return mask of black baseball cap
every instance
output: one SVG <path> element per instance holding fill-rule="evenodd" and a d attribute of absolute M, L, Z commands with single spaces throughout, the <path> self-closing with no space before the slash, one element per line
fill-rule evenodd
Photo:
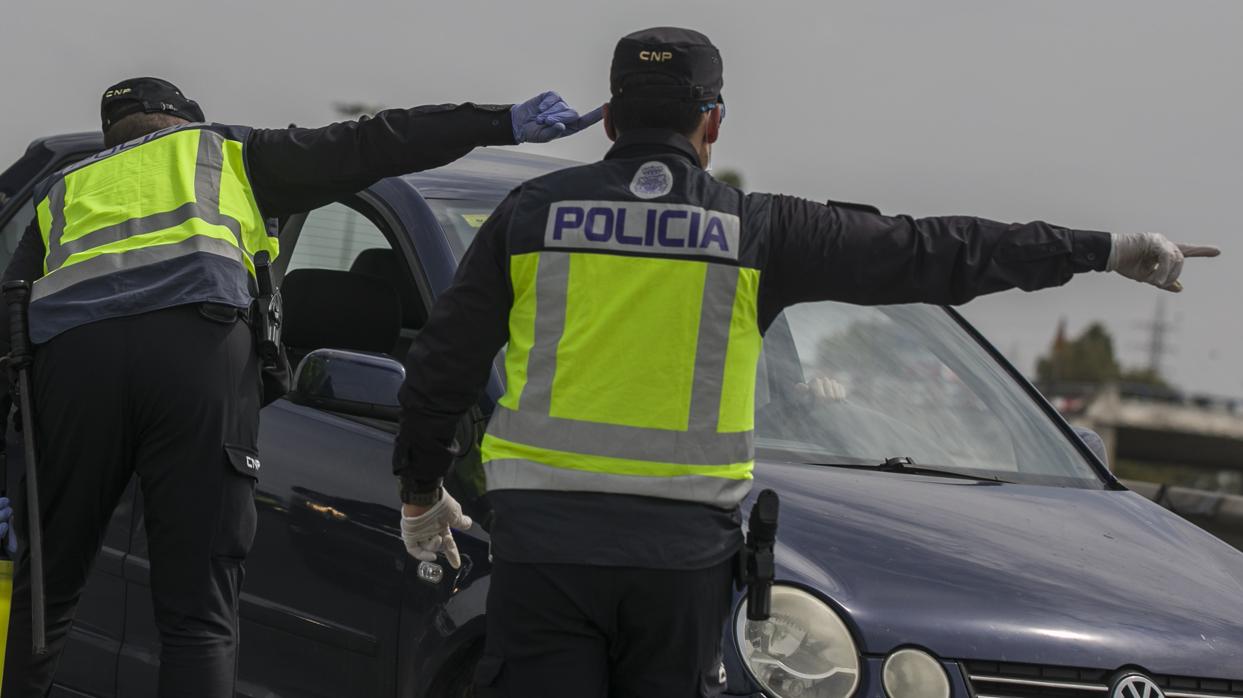
<path fill-rule="evenodd" d="M 680 99 L 696 102 L 718 101 L 723 85 L 723 67 L 719 51 L 704 34 L 693 30 L 671 27 L 658 27 L 635 32 L 620 39 L 615 49 L 610 72 L 610 85 L 612 96 L 627 99 Z"/>
<path fill-rule="evenodd" d="M 125 80 L 107 88 L 101 98 L 101 119 L 103 131 L 107 131 L 111 126 L 124 117 L 137 113 L 151 113 L 158 112 L 167 113 L 194 122 L 206 121 L 200 106 L 196 102 L 185 97 L 177 87 L 168 81 L 151 77 L 140 77 Z"/>

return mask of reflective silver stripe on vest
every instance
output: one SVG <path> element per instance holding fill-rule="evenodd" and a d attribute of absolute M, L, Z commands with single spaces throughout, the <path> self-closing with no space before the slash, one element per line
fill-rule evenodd
<path fill-rule="evenodd" d="M 526 411 L 513 411 L 498 405 L 488 426 L 488 433 L 498 438 L 544 449 L 625 459 L 695 465 L 728 465 L 750 461 L 753 454 L 753 432 L 712 433 L 701 430 L 679 431 L 655 429 L 560 418 Z"/>
<path fill-rule="evenodd" d="M 484 467 L 489 491 L 510 489 L 529 490 L 579 491 L 637 495 L 702 503 L 725 508 L 735 507 L 751 489 L 752 480 L 699 476 L 652 477 L 617 475 L 588 471 L 560 468 L 522 459 L 500 459 L 485 462 Z"/>
<path fill-rule="evenodd" d="M 48 199 L 51 220 L 48 245 L 50 250 L 56 250 L 63 235 L 65 224 L 65 203 L 66 187 L 65 180 L 62 176 L 55 182 L 49 192 Z M 45 274 L 52 269 L 59 267 L 63 260 L 56 263 L 55 267 L 50 266 L 54 254 L 50 252 L 45 258 Z"/>
<path fill-rule="evenodd" d="M 173 259 L 200 252 L 206 252 L 231 259 L 239 264 L 244 264 L 243 254 L 239 248 L 225 241 L 201 235 L 195 235 L 177 243 L 144 247 L 116 254 L 101 254 L 61 269 L 34 282 L 31 297 L 32 302 L 42 299 L 80 282 L 137 267 Z"/>
<path fill-rule="evenodd" d="M 126 220 L 114 225 L 92 231 L 73 240 L 62 243 L 65 221 L 64 211 L 65 181 L 62 177 L 49 190 L 48 199 L 52 219 L 49 231 L 46 264 L 48 274 L 61 268 L 69 256 L 141 234 L 157 232 L 178 226 L 194 218 L 198 218 L 210 224 L 227 227 L 233 235 L 240 250 L 243 246 L 241 226 L 237 220 L 220 213 L 220 185 L 223 166 L 223 136 L 214 132 L 200 129 L 199 143 L 195 167 L 195 201 L 186 203 L 173 210 Z M 115 253 L 121 255 L 131 254 L 127 251 Z"/>
<path fill-rule="evenodd" d="M 569 278 L 570 254 L 544 251 L 538 258 L 536 285 L 536 311 L 533 344 L 528 354 L 527 381 L 519 398 L 519 410 L 546 415 L 550 413 L 552 385 L 556 367 L 556 353 L 564 332 Z"/>
<path fill-rule="evenodd" d="M 690 431 L 715 431 L 719 420 L 727 349 L 729 341 L 732 315 L 739 275 L 738 268 L 717 264 L 707 264 L 698 334 L 693 379 L 689 423 Z M 748 457 L 727 462 L 740 462 L 751 459 L 748 450 Z"/>

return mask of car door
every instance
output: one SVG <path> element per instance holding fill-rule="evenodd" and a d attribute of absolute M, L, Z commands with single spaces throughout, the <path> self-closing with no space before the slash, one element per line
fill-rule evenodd
<path fill-rule="evenodd" d="M 237 693 L 246 696 L 393 696 L 406 555 L 398 535 L 397 493 L 390 463 L 396 423 L 353 418 L 281 399 L 262 410 L 259 450 L 262 463 L 255 496 L 259 519 L 255 540 L 248 559 L 241 603 L 241 644 Z M 335 203 L 290 220 L 283 230 L 279 274 L 288 281 L 294 274 L 319 273 L 319 280 L 359 274 L 379 274 L 398 269 L 389 227 L 361 200 L 351 200 L 349 204 Z M 121 680 L 124 695 L 154 695 L 159 644 L 149 599 L 145 536 L 140 515 L 132 543 L 131 596 Z M 301 335 L 331 336 L 337 322 L 329 310 L 304 307 L 333 296 L 285 296 L 286 318 L 322 317 L 325 327 L 296 328 Z M 384 354 L 398 352 L 413 329 L 403 328 L 394 346 L 371 348 Z M 404 315 L 417 318 L 426 313 L 421 306 Z M 359 322 L 366 321 L 368 307 L 358 307 Z M 295 328 L 287 324 L 287 341 Z"/>
<path fill-rule="evenodd" d="M 124 628 L 126 589 L 123 578 L 124 561 L 128 551 L 135 487 L 131 481 L 109 523 L 102 548 L 82 594 L 71 631 L 58 667 L 51 696 L 87 695 L 116 696 L 116 669 Z M 72 137 L 38 141 L 16 162 L 0 175 L 0 267 L 6 267 L 19 240 L 34 216 L 34 203 L 31 199 L 31 190 L 37 182 L 56 170 L 95 152 L 103 144 L 92 138 Z M 24 467 L 22 437 L 7 423 L 4 449 L 9 463 L 7 489 L 11 497 L 17 493 Z M 55 545 L 55 541 L 44 541 L 47 546 Z"/>

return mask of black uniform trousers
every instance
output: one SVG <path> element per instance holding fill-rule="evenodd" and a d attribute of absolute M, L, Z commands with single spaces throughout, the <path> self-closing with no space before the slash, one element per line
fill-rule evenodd
<path fill-rule="evenodd" d="M 21 551 L 17 565 L 3 688 L 4 698 L 36 698 L 47 694 L 79 600 L 113 510 L 133 474 L 138 475 L 143 495 L 155 616 L 162 642 L 159 675 L 159 696 L 232 696 L 236 671 L 238 601 L 244 559 L 252 543 L 256 522 L 254 499 L 260 377 L 251 331 L 234 308 L 212 304 L 194 304 L 88 324 L 69 330 L 37 348 L 33 395 L 37 422 L 47 604 L 48 654 L 32 657 L 30 638 L 31 602 L 27 550 Z"/>
<path fill-rule="evenodd" d="M 487 601 L 485 652 L 475 675 L 479 696 L 566 698 L 688 698 L 720 695 L 726 686 L 721 649 L 722 632 L 732 604 L 733 561 L 698 570 L 667 570 L 567 564 L 516 563 L 495 559 Z"/>

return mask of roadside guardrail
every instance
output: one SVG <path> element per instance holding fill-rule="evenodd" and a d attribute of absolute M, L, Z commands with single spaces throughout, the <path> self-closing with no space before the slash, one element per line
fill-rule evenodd
<path fill-rule="evenodd" d="M 1148 482 L 1123 480 L 1123 484 L 1134 491 L 1178 514 L 1237 548 L 1243 551 L 1243 496 L 1227 494 Z"/>

